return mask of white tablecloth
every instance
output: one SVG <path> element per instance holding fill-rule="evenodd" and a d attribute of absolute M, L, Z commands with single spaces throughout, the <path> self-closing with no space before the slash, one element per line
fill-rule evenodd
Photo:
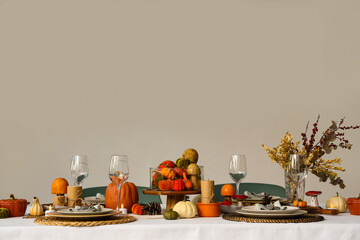
<path fill-rule="evenodd" d="M 284 224 L 266 223 L 246 223 L 230 221 L 225 220 L 220 217 L 216 218 L 202 218 L 198 217 L 190 219 L 183 219 L 171 221 L 160 218 L 158 219 L 139 219 L 135 222 L 123 224 L 92 227 L 72 227 L 50 226 L 40 225 L 33 223 L 33 219 L 14 218 L 0 219 L 0 240 L 32 239 L 37 240 L 66 239 L 83 240 L 126 239 L 132 240 L 134 239 L 179 240 L 202 239 L 202 240 L 213 239 L 229 240 L 234 239 L 264 239 L 289 240 L 302 239 L 306 240 L 353 239 L 360 240 L 360 216 L 354 216 L 347 213 L 343 213 L 336 216 L 324 215 L 325 219 L 324 221 L 312 223 L 288 223 Z"/>

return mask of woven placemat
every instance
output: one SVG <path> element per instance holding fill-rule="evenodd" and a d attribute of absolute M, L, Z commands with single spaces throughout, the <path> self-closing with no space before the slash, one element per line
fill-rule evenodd
<path fill-rule="evenodd" d="M 223 214 L 223 219 L 233 221 L 245 222 L 254 223 L 303 223 L 316 222 L 323 221 L 324 217 L 318 215 L 306 214 L 300 217 L 294 218 L 264 218 L 248 217 L 238 214 L 225 214 L 224 216 Z"/>
<path fill-rule="evenodd" d="M 117 217 L 113 216 L 113 217 L 106 219 L 102 220 L 90 221 L 84 221 L 64 220 L 60 220 L 54 217 L 39 217 L 34 220 L 34 223 L 45 225 L 58 226 L 62 226 L 81 227 L 85 227 L 98 226 L 105 225 L 120 224 L 132 222 L 136 220 L 136 218 L 132 216 L 125 216 Z"/>
<path fill-rule="evenodd" d="M 45 214 L 44 214 L 40 216 L 34 216 L 30 214 L 23 216 L 24 219 L 32 219 L 37 218 L 43 216 L 45 216 Z"/>

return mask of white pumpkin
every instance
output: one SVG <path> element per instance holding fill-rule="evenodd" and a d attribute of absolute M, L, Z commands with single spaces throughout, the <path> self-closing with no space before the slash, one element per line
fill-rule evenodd
<path fill-rule="evenodd" d="M 347 211 L 347 207 L 346 200 L 345 198 L 338 195 L 338 193 L 337 192 L 337 196 L 330 197 L 327 201 L 326 204 L 326 208 L 335 208 L 341 213 L 343 213 Z"/>
<path fill-rule="evenodd" d="M 190 218 L 195 217 L 197 213 L 197 209 L 196 205 L 192 202 L 188 201 L 179 201 L 178 204 L 177 202 L 173 208 L 173 211 L 176 211 L 179 215 L 180 218 Z"/>
<path fill-rule="evenodd" d="M 43 208 L 39 202 L 39 199 L 36 197 L 35 196 L 33 200 L 34 202 L 30 209 L 30 214 L 34 216 L 39 216 L 43 215 L 44 211 L 43 212 Z"/>

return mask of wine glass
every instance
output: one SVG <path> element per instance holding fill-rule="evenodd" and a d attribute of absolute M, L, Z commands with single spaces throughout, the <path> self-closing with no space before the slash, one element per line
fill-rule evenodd
<path fill-rule="evenodd" d="M 298 191 L 301 183 L 302 184 L 305 180 L 307 176 L 308 172 L 307 164 L 306 166 L 304 163 L 304 156 L 299 154 L 291 154 L 289 159 L 289 163 L 286 170 L 291 183 L 294 185 L 294 192 L 293 196 L 295 196 L 295 200 L 299 200 L 299 193 Z"/>
<path fill-rule="evenodd" d="M 70 169 L 71 176 L 74 181 L 74 184 L 77 186 L 81 186 L 81 183 L 88 177 L 89 171 L 88 165 L 87 156 L 83 155 L 75 155 L 72 157 Z"/>
<path fill-rule="evenodd" d="M 109 175 L 110 180 L 114 183 L 117 189 L 117 203 L 116 210 L 119 210 L 119 205 L 120 191 L 121 187 L 126 180 L 128 179 L 129 175 L 129 167 L 127 155 L 112 155 L 111 158 L 110 162 Z"/>
<path fill-rule="evenodd" d="M 231 155 L 229 167 L 229 174 L 232 179 L 236 184 L 236 195 L 239 195 L 239 189 L 241 181 L 246 177 L 247 173 L 247 169 L 246 164 L 245 155 L 241 155 L 235 154 L 236 155 Z"/>

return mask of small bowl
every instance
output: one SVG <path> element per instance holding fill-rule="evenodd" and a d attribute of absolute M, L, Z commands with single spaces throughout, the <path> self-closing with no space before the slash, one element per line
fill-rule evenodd
<path fill-rule="evenodd" d="M 198 213 L 200 217 L 219 217 L 220 215 L 220 202 L 210 203 L 203 203 L 199 202 L 197 203 Z"/>
<path fill-rule="evenodd" d="M 237 209 L 236 205 L 232 205 L 234 204 L 230 205 L 220 205 L 220 210 L 221 212 L 226 214 L 231 213 L 235 213 L 235 212 Z"/>
<path fill-rule="evenodd" d="M 360 215 L 360 198 L 348 198 L 347 202 L 346 202 L 348 206 L 349 211 L 351 215 Z"/>

